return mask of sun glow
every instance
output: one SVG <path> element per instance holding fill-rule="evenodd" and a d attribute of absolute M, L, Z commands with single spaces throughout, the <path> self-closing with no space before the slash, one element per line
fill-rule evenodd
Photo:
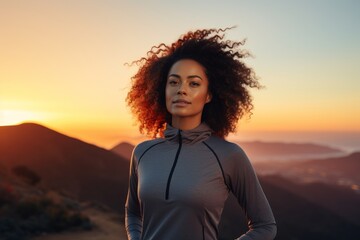
<path fill-rule="evenodd" d="M 43 114 L 31 111 L 21 110 L 0 110 L 0 126 L 13 125 L 15 125 L 24 122 L 39 122 L 44 120 L 44 118 Z"/>

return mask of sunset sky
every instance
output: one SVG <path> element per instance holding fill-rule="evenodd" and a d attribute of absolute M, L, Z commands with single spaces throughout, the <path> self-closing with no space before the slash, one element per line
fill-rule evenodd
<path fill-rule="evenodd" d="M 22 122 L 36 122 L 67 134 L 104 147 L 111 147 L 122 139 L 139 137 L 136 124 L 124 100 L 130 87 L 130 79 L 137 69 L 123 64 L 141 58 L 153 46 L 163 42 L 168 44 L 174 42 L 182 33 L 200 28 L 222 28 L 237 25 L 235 29 L 228 31 L 227 38 L 233 40 L 247 39 L 246 47 L 255 57 L 245 60 L 255 71 L 266 88 L 253 91 L 255 109 L 251 118 L 240 121 L 238 132 L 261 137 L 260 133 L 277 132 L 331 132 L 360 133 L 360 1 L 355 0 L 275 1 L 256 0 L 224 1 L 167 1 L 63 0 L 59 1 L 39 0 L 0 1 L 0 125 L 10 125 Z"/>

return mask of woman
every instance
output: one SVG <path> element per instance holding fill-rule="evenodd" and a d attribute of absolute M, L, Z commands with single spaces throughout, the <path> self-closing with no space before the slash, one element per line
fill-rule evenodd
<path fill-rule="evenodd" d="M 209 239 L 214 240 L 218 238 L 218 227 L 225 201 L 231 192 L 236 196 L 249 221 L 249 230 L 237 239 L 261 240 L 274 239 L 276 232 L 276 224 L 270 207 L 248 158 L 239 146 L 224 139 L 227 134 L 234 131 L 238 120 L 253 107 L 248 87 L 260 87 L 252 70 L 241 61 L 248 53 L 238 49 L 244 42 L 223 41 L 226 29 L 211 29 L 189 32 L 170 45 L 161 44 L 148 52 L 147 57 L 139 60 L 140 69 L 132 79 L 133 84 L 126 100 L 140 123 L 140 131 L 151 135 L 154 139 L 138 144 L 134 150 L 131 161 L 129 190 L 125 208 L 126 212 L 125 222 L 128 239 L 183 240 Z"/>

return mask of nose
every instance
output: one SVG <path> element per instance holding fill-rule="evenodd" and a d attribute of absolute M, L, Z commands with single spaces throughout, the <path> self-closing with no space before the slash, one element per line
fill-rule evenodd
<path fill-rule="evenodd" d="M 178 89 L 177 94 L 184 95 L 188 94 L 187 93 L 186 87 L 185 84 L 179 84 L 179 88 Z"/>

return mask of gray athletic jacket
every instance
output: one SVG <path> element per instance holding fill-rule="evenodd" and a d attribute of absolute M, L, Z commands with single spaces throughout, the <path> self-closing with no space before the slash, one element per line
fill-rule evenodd
<path fill-rule="evenodd" d="M 206 124 L 202 123 L 197 128 L 187 131 L 178 130 L 168 125 L 165 131 L 165 138 L 161 138 L 143 142 L 135 147 L 131 161 L 129 189 L 125 209 L 125 225 L 129 240 L 216 240 L 218 236 L 218 227 L 224 205 L 230 191 L 236 196 L 240 204 L 245 211 L 249 222 L 249 231 L 237 239 L 244 240 L 261 240 L 274 239 L 276 232 L 276 225 L 272 211 L 260 185 L 256 175 L 246 155 L 238 145 L 228 142 L 211 134 L 211 130 Z"/>

